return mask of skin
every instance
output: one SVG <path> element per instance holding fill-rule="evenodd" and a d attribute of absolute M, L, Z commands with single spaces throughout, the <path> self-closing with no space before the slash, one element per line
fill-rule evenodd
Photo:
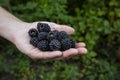
<path fill-rule="evenodd" d="M 47 51 L 45 52 L 41 51 L 37 48 L 36 48 L 29 43 L 30 39 L 29 35 L 28 34 L 29 29 L 34 28 L 36 28 L 38 22 L 36 22 L 30 23 L 24 22 L 20 20 L 5 10 L 1 7 L 0 8 L 0 36 L 1 36 L 10 41 L 24 54 L 28 56 L 33 59 L 45 60 L 49 60 L 53 59 L 55 60 L 68 58 L 74 56 L 78 56 L 84 54 L 88 53 L 87 52 L 87 49 L 85 47 L 85 43 L 82 42 L 76 43 L 76 48 L 72 48 L 63 52 L 59 51 Z M 69 35 L 74 33 L 75 31 L 72 27 L 65 25 L 60 25 L 52 22 L 40 21 L 39 22 L 40 22 L 49 24 L 52 30 L 65 31 L 66 31 L 68 35 L 69 33 Z"/>

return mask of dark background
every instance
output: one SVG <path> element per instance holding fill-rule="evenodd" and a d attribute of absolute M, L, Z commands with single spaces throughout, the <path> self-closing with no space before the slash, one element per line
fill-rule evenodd
<path fill-rule="evenodd" d="M 13 44 L 6 40 L 0 37 L 0 80 L 120 80 L 120 0 L 0 0 L 0 5 L 16 16 L 22 20 L 27 22 L 40 21 L 50 21 L 55 22 L 59 24 L 64 24 L 72 26 L 76 31 L 72 36 L 77 40 L 75 41 L 81 42 L 81 41 L 85 42 L 88 50 L 88 54 L 82 56 L 74 57 L 73 57 L 69 59 L 57 61 L 35 61 L 18 51 L 18 50 Z"/>

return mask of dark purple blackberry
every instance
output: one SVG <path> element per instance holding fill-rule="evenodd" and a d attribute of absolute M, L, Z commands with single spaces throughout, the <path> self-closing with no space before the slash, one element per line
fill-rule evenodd
<path fill-rule="evenodd" d="M 72 38 L 69 38 L 72 45 L 71 48 L 75 48 L 76 41 Z"/>
<path fill-rule="evenodd" d="M 38 43 L 39 42 L 37 37 L 33 37 L 32 39 L 31 37 L 30 44 L 31 44 L 36 47 Z"/>
<path fill-rule="evenodd" d="M 45 32 L 40 32 L 38 35 L 38 40 L 46 40 L 47 38 L 47 34 L 49 33 Z"/>
<path fill-rule="evenodd" d="M 67 50 L 71 48 L 75 48 L 75 43 L 74 39 L 70 38 L 64 38 L 66 39 L 62 39 L 61 44 L 62 48 L 60 49 L 63 51 Z"/>
<path fill-rule="evenodd" d="M 50 31 L 47 36 L 47 40 L 50 41 L 57 38 L 57 33 L 53 31 Z"/>
<path fill-rule="evenodd" d="M 67 37 L 67 33 L 64 31 L 60 31 L 58 34 L 57 39 L 60 41 L 65 38 Z"/>
<path fill-rule="evenodd" d="M 38 23 L 37 26 L 38 31 L 41 32 L 50 32 L 51 30 L 50 26 L 48 24 L 44 23 Z"/>
<path fill-rule="evenodd" d="M 38 31 L 34 28 L 33 28 L 29 30 L 28 33 L 30 37 L 37 37 L 38 33 Z"/>
<path fill-rule="evenodd" d="M 48 42 L 49 41 L 43 40 L 41 41 L 37 44 L 37 46 L 38 48 L 43 51 L 47 51 L 49 49 Z"/>
<path fill-rule="evenodd" d="M 56 50 L 60 50 L 61 48 L 61 43 L 57 40 L 56 39 L 52 40 L 49 44 L 50 50 L 55 51 Z"/>

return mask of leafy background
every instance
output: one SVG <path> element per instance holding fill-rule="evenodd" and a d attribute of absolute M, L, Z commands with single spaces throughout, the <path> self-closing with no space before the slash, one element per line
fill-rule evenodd
<path fill-rule="evenodd" d="M 86 43 L 88 51 L 88 54 L 81 56 L 77 57 L 73 57 L 69 59 L 65 60 L 55 61 L 35 61 L 24 55 L 20 52 L 19 52 L 15 46 L 8 41 L 0 37 L 0 80 L 120 80 L 120 4 L 119 6 L 120 2 L 119 0 L 0 0 L 0 5 L 5 8 L 10 12 L 22 20 L 27 22 L 40 21 L 50 21 L 55 22 L 60 24 L 64 24 L 72 26 L 76 31 L 74 35 L 72 35 L 76 40 L 80 42 L 82 41 Z"/>

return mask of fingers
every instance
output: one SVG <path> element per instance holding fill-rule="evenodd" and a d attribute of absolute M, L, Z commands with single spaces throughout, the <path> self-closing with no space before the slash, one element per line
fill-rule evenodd
<path fill-rule="evenodd" d="M 58 58 L 55 59 L 57 60 L 66 59 L 71 57 L 74 56 L 78 56 L 84 54 L 88 53 L 87 52 L 87 49 L 85 48 L 76 48 L 78 49 L 71 48 L 71 49 L 64 51 L 62 56 Z"/>
<path fill-rule="evenodd" d="M 45 60 L 48 59 L 57 58 L 61 56 L 62 54 L 62 52 L 58 51 L 55 51 L 51 52 L 42 52 L 41 55 L 42 53 L 42 58 L 40 58 Z M 39 57 L 40 59 L 39 54 L 37 58 L 39 59 Z"/>
<path fill-rule="evenodd" d="M 51 25 L 52 30 L 65 31 L 68 33 L 66 34 L 72 34 L 76 31 L 71 27 L 66 25 L 62 25 L 54 24 L 55 25 Z"/>
<path fill-rule="evenodd" d="M 63 53 L 59 51 L 47 52 L 31 53 L 31 56 L 30 53 L 28 56 L 32 58 L 33 59 L 37 59 L 42 60 L 40 59 L 44 60 L 57 59 L 58 60 L 68 58 L 74 56 L 83 55 L 81 54 L 86 54 L 87 53 L 87 49 L 85 48 L 78 48 L 76 49 L 72 48 L 70 49 L 63 52 Z"/>
<path fill-rule="evenodd" d="M 72 56 L 78 55 L 78 50 L 74 48 L 70 48 L 72 49 L 67 50 L 63 52 L 62 51 L 62 56 L 57 58 L 52 59 L 54 60 L 57 60 L 66 59 Z"/>
<path fill-rule="evenodd" d="M 78 54 L 78 50 L 73 48 L 70 49 L 65 51 L 64 50 L 62 57 L 65 58 L 70 56 L 77 55 Z"/>
<path fill-rule="evenodd" d="M 47 52 L 43 52 L 38 50 L 38 52 L 36 49 L 31 53 L 27 56 L 31 57 L 33 59 L 40 59 L 44 60 L 57 59 L 58 60 L 68 58 L 74 56 L 83 55 L 81 54 L 86 54 L 87 53 L 87 49 L 85 48 L 78 48 L 74 49 L 76 48 L 72 48 L 63 52 L 59 51 L 57 51 L 49 52 L 51 51 Z"/>
<path fill-rule="evenodd" d="M 81 42 L 82 43 L 77 43 L 76 46 L 76 48 L 72 48 L 63 52 L 59 51 L 55 51 L 51 52 L 50 51 L 46 52 L 43 52 L 38 49 L 37 51 L 36 49 L 31 52 L 31 55 L 28 55 L 33 59 L 40 59 L 47 60 L 54 59 L 58 60 L 68 58 L 74 56 L 78 56 L 84 54 L 88 53 L 87 52 L 87 49 L 85 47 L 85 43 Z"/>
<path fill-rule="evenodd" d="M 31 51 L 33 52 L 28 55 L 28 56 L 32 58 L 33 59 L 41 59 L 46 60 L 59 57 L 62 55 L 62 52 L 58 51 L 49 52 L 48 50 L 48 52 L 44 52 L 39 50 L 37 51 L 36 49 L 35 51 Z"/>
<path fill-rule="evenodd" d="M 85 54 L 87 53 L 87 49 L 85 48 L 77 48 L 78 51 L 78 55 Z"/>
<path fill-rule="evenodd" d="M 80 42 L 76 44 L 76 48 L 83 47 L 87 46 L 84 44 L 86 43 Z"/>
<path fill-rule="evenodd" d="M 61 25 L 51 22 L 47 22 L 43 21 L 40 23 L 48 23 L 46 24 L 50 25 L 51 29 L 52 30 L 65 31 L 68 33 L 66 34 L 72 34 L 76 31 L 71 27 L 66 25 Z M 33 25 L 37 26 L 37 23 L 39 22 L 37 22 L 34 24 Z"/>
<path fill-rule="evenodd" d="M 87 49 L 85 47 L 85 43 L 81 42 L 76 44 L 76 48 L 72 48 L 63 52 L 63 55 L 61 57 L 57 58 L 57 60 L 69 58 L 73 56 L 77 56 L 82 55 L 87 53 Z"/>
<path fill-rule="evenodd" d="M 86 46 L 85 43 L 81 42 L 75 44 L 77 45 L 74 47 L 76 47 L 78 51 L 78 55 L 85 54 L 87 53 L 87 49 L 84 47 Z"/>

